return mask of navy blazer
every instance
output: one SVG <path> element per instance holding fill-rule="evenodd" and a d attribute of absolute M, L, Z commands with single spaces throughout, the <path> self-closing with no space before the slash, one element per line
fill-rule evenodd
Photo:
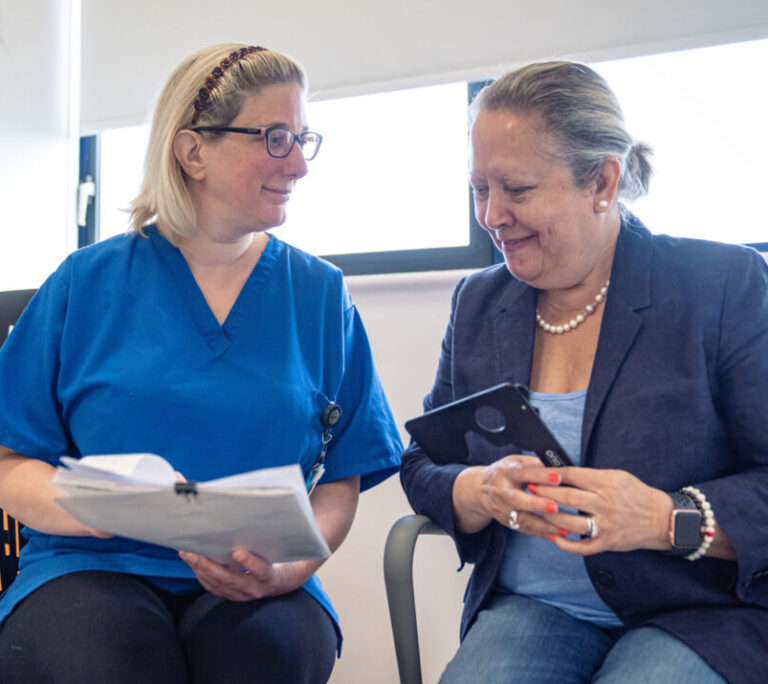
<path fill-rule="evenodd" d="M 629 213 L 622 220 L 586 403 L 582 432 L 582 462 L 586 467 L 628 470 L 649 485 L 669 492 L 691 484 L 702 489 L 737 552 L 738 562 L 705 557 L 695 562 L 657 551 L 606 552 L 584 558 L 586 569 L 598 594 L 629 628 L 649 623 L 669 631 L 696 651 L 719 673 L 732 682 L 761 682 L 768 667 L 768 402 L 768 268 L 761 255 L 749 248 L 652 234 Z M 434 388 L 424 401 L 425 411 L 504 381 L 529 384 L 535 331 L 536 290 L 513 278 L 502 263 L 462 279 L 456 287 Z M 429 461 L 416 443 L 412 443 L 403 457 L 401 480 L 414 511 L 427 515 L 454 538 L 462 561 L 475 564 L 466 592 L 461 627 L 462 638 L 492 594 L 509 531 L 495 521 L 476 535 L 459 534 L 454 527 L 451 493 L 456 476 L 466 465 L 436 466 Z M 470 440 L 470 465 L 490 463 L 514 450 L 495 447 L 479 438 Z"/>

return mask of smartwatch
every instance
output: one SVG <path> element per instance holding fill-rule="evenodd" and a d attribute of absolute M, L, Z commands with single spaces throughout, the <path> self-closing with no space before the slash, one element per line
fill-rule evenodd
<path fill-rule="evenodd" d="M 669 493 L 673 503 L 673 510 L 671 514 L 669 538 L 672 548 L 671 553 L 686 554 L 699 547 L 702 539 L 702 514 L 691 497 L 680 491 Z"/>

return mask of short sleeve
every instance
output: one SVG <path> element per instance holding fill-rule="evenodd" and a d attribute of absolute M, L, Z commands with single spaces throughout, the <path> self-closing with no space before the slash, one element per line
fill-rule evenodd
<path fill-rule="evenodd" d="M 326 462 L 326 472 L 321 482 L 328 482 L 355 475 L 361 475 L 361 492 L 374 486 L 393 474 L 399 469 L 402 444 L 374 362 L 368 338 L 358 311 L 345 292 L 346 307 L 343 314 L 343 351 L 344 355 L 343 374 L 336 402 L 342 407 L 342 417 L 334 431 Z"/>
<path fill-rule="evenodd" d="M 61 407 L 57 394 L 57 382 L 61 360 L 61 345 L 66 318 L 68 295 L 67 265 L 66 261 L 41 287 L 25 309 L 0 350 L 0 444 L 26 456 L 56 463 L 59 456 L 68 453 L 71 445 L 63 421 Z"/>

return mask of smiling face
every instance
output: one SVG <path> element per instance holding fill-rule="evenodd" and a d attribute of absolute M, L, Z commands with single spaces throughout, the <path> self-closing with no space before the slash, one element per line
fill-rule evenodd
<path fill-rule="evenodd" d="M 189 186 L 195 202 L 199 228 L 217 224 L 217 232 L 236 235 L 256 231 L 262 231 L 282 224 L 286 217 L 286 205 L 296 182 L 307 173 L 307 164 L 297 142 L 287 157 L 279 159 L 268 156 L 265 137 L 238 133 L 226 133 L 219 137 L 201 138 L 200 157 L 204 173 Z M 281 125 L 299 134 L 307 129 L 303 88 L 296 84 L 266 86 L 256 93 L 245 97 L 240 112 L 227 126 L 233 127 L 260 128 Z"/>
<path fill-rule="evenodd" d="M 595 211 L 599 181 L 584 188 L 577 187 L 567 166 L 555 159 L 556 139 L 545 130 L 538 116 L 499 110 L 481 110 L 472 125 L 470 176 L 477 220 L 490 235 L 497 248 L 502 252 L 508 270 L 518 279 L 540 289 L 558 289 L 575 287 L 610 271 L 610 262 L 618 228 L 617 221 L 605 221 L 605 215 Z"/>

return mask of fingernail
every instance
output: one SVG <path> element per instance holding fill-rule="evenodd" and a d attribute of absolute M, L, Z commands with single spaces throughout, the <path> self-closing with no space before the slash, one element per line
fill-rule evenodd
<path fill-rule="evenodd" d="M 554 535 L 554 534 L 549 533 L 551 534 L 548 534 L 548 537 L 551 542 L 556 543 L 556 539 Z"/>
<path fill-rule="evenodd" d="M 530 492 L 535 494 L 537 491 L 538 485 L 534 483 L 530 483 L 526 486 Z"/>
<path fill-rule="evenodd" d="M 559 484 L 561 479 L 559 473 L 549 473 L 548 477 L 550 481 L 551 482 L 555 484 Z"/>
<path fill-rule="evenodd" d="M 558 532 L 562 537 L 566 537 L 569 535 L 569 531 L 562 528 L 559 528 Z"/>
<path fill-rule="evenodd" d="M 558 510 L 557 504 L 553 502 L 548 502 L 545 507 L 545 510 L 550 513 L 556 513 Z"/>

